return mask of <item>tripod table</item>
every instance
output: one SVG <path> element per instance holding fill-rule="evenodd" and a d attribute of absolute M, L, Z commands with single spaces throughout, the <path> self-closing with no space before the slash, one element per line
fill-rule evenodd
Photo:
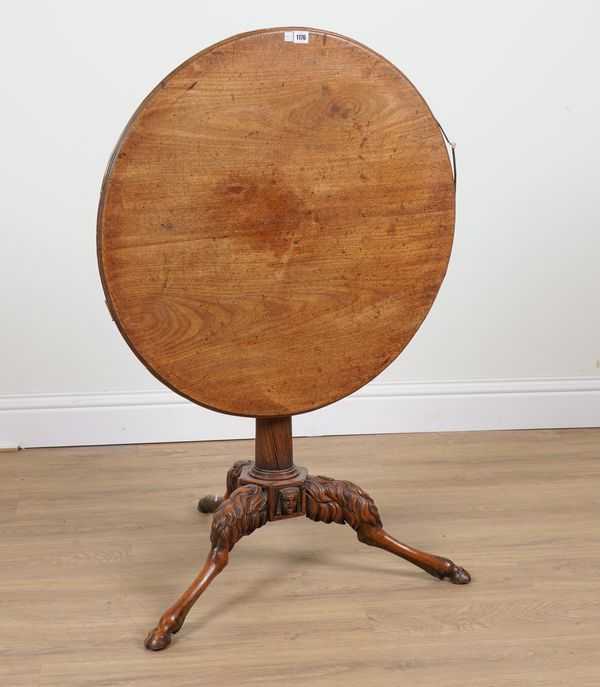
<path fill-rule="evenodd" d="M 292 461 L 292 416 L 331 404 L 365 385 L 393 361 L 413 337 L 431 307 L 447 269 L 454 231 L 454 178 L 446 147 L 438 124 L 419 92 L 393 64 L 356 41 L 327 31 L 292 27 L 261 30 L 234 36 L 198 53 L 172 72 L 146 98 L 131 119 L 114 150 L 103 184 L 98 219 L 98 257 L 107 303 L 114 320 L 133 352 L 159 380 L 182 396 L 215 411 L 256 418 L 255 459 L 236 462 L 228 472 L 224 497 L 202 497 L 198 509 L 214 513 L 207 562 L 188 590 L 163 616 L 145 641 L 147 649 L 165 649 L 199 596 L 228 562 L 229 553 L 238 539 L 271 521 L 302 516 L 318 521 L 350 524 L 361 542 L 395 553 L 436 577 L 461 585 L 470 581 L 469 573 L 449 560 L 402 544 L 384 530 L 374 501 L 359 487 L 347 481 L 312 475 Z"/>

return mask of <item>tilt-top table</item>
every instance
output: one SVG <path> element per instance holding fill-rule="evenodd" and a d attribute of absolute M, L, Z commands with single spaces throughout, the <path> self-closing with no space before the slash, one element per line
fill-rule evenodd
<path fill-rule="evenodd" d="M 200 52 L 175 70 L 150 93 L 129 122 L 111 158 L 102 189 L 98 222 L 98 256 L 103 285 L 112 317 L 135 354 L 158 379 L 184 397 L 215 411 L 256 418 L 255 460 L 238 461 L 228 472 L 225 497 L 203 497 L 198 509 L 214 513 L 208 561 L 188 590 L 163 616 L 146 640 L 146 648 L 158 650 L 167 646 L 197 599 L 226 564 L 235 542 L 268 522 L 304 515 L 316 521 L 348 523 L 361 541 L 399 555 L 435 576 L 461 585 L 470 581 L 467 571 L 447 559 L 413 549 L 385 533 L 374 502 L 358 485 L 311 474 L 293 463 L 291 416 L 327 405 L 362 387 L 392 362 L 413 337 L 433 303 L 448 265 L 454 229 L 454 187 L 452 169 L 438 123 L 414 86 L 387 60 L 353 40 L 318 29 L 275 28 L 234 36 Z"/>

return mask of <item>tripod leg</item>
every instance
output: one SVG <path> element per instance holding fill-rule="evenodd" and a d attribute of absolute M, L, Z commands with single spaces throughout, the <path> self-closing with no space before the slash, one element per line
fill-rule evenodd
<path fill-rule="evenodd" d="M 455 564 L 449 559 L 421 551 L 399 541 L 387 533 L 383 528 L 366 525 L 357 529 L 357 536 L 360 542 L 383 549 L 403 558 L 416 565 L 432 575 L 440 579 L 448 578 L 453 584 L 467 584 L 471 579 L 469 573 L 463 568 Z"/>
<path fill-rule="evenodd" d="M 145 647 L 154 651 L 166 648 L 171 643 L 171 636 L 180 630 L 189 611 L 214 578 L 224 569 L 228 562 L 229 553 L 237 541 L 265 524 L 267 520 L 267 496 L 265 491 L 257 485 L 248 485 L 239 488 L 232 493 L 230 497 L 222 502 L 214 514 L 211 532 L 211 550 L 204 566 L 195 580 L 179 599 L 162 615 L 157 626 L 146 636 Z"/>
<path fill-rule="evenodd" d="M 319 476 L 308 476 L 305 483 L 306 495 L 306 516 L 316 521 L 333 522 L 340 524 L 348 523 L 357 533 L 358 540 L 363 543 L 384 549 L 409 561 L 439 579 L 448 578 L 453 584 L 467 584 L 471 578 L 467 571 L 446 558 L 420 551 L 398 541 L 383 529 L 378 511 L 372 498 L 358 486 L 350 482 Z"/>
<path fill-rule="evenodd" d="M 206 513 L 211 513 L 215 512 L 219 505 L 233 493 L 237 488 L 240 475 L 243 468 L 248 465 L 253 461 L 246 460 L 244 461 L 236 461 L 227 473 L 226 484 L 226 494 L 222 497 L 218 495 L 210 494 L 204 496 L 199 500 L 197 508 L 199 512 Z"/>

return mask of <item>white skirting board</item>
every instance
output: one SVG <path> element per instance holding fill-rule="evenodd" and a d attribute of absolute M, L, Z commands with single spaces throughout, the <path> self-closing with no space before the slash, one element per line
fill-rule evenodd
<path fill-rule="evenodd" d="M 373 382 L 351 396 L 323 409 L 295 417 L 293 423 L 294 436 L 516 429 L 585 427 L 600 426 L 600 376 L 593 377 L 513 379 L 399 383 L 395 382 Z M 198 407 L 168 390 L 140 392 L 0 395 L 0 448 L 96 445 L 252 438 L 254 431 L 254 420 L 224 415 Z"/>

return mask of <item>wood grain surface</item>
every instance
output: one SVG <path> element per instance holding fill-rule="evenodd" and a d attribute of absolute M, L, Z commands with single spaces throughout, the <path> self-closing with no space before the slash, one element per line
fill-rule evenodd
<path fill-rule="evenodd" d="M 447 267 L 454 229 L 454 188 L 448 155 L 437 123 L 420 94 L 395 66 L 369 49 L 349 39 L 319 30 L 310 30 L 308 45 L 285 42 L 283 29 L 271 29 L 232 37 L 194 56 L 164 79 L 142 104 L 127 127 L 113 155 L 104 182 L 98 218 L 99 263 L 108 304 L 120 330 L 138 357 L 165 384 L 201 405 L 233 414 L 261 417 L 299 413 L 331 403 L 369 382 L 398 355 L 416 332 L 436 296 Z"/>
<path fill-rule="evenodd" d="M 389 553 L 360 544 L 351 528 L 297 518 L 270 523 L 237 543 L 228 566 L 189 614 L 186 625 L 168 651 L 151 655 L 140 643 L 150 625 L 194 578 L 208 551 L 212 516 L 197 513 L 196 502 L 203 493 L 224 491 L 224 466 L 253 455 L 253 441 L 227 441 L 192 444 L 36 449 L 3 454 L 0 463 L 0 603 L 6 628 L 0 641 L 0 685 L 6 687 L 195 687 L 199 685 L 277 687 L 300 684 L 316 687 L 594 687 L 600 684 L 600 583 L 600 429 L 297 438 L 296 459 L 316 473 L 334 473 L 364 486 L 376 501 L 386 528 L 413 545 L 448 555 L 472 570 L 473 582 L 463 588 L 440 582 Z"/>

